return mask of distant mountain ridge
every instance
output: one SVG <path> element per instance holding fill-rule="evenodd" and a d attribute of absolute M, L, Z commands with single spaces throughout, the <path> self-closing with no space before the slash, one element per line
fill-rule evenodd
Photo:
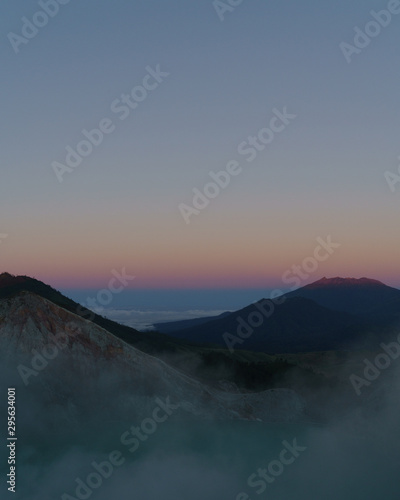
<path fill-rule="evenodd" d="M 261 325 L 255 326 L 251 319 L 253 314 L 260 314 L 257 305 L 253 304 L 219 319 L 192 328 L 170 333 L 178 338 L 189 340 L 193 342 L 202 342 L 228 347 L 226 334 L 234 336 L 240 340 L 234 347 L 271 353 L 287 353 L 332 350 L 341 348 L 348 342 L 354 339 L 366 328 L 366 324 L 361 325 L 357 318 L 345 312 L 334 311 L 324 307 L 311 300 L 300 297 L 293 297 L 287 299 L 283 304 L 277 305 L 270 317 L 264 317 Z M 266 299 L 255 304 L 261 305 Z"/>
<path fill-rule="evenodd" d="M 226 346 L 225 334 L 238 337 L 235 348 L 274 353 L 302 352 L 324 350 L 346 349 L 350 346 L 364 342 L 375 342 L 379 340 L 379 336 L 400 322 L 400 290 L 388 286 L 379 281 L 367 278 L 343 278 L 339 277 L 325 278 L 283 295 L 281 300 L 283 304 L 275 306 L 275 311 L 269 318 L 265 318 L 260 326 L 252 328 L 248 320 L 257 310 L 257 306 L 253 304 L 223 317 L 195 327 L 168 333 L 176 337 L 196 342 L 212 343 Z M 254 331 L 240 339 L 239 322 L 248 324 L 242 328 Z M 267 300 L 263 299 L 259 304 Z"/>
<path fill-rule="evenodd" d="M 12 297 L 22 292 L 32 292 L 75 314 L 80 311 L 79 315 L 85 318 L 87 313 L 93 323 L 107 330 L 126 342 L 148 353 L 175 351 L 180 346 L 191 349 L 197 345 L 209 345 L 227 348 L 226 335 L 237 336 L 235 348 L 274 354 L 346 349 L 350 346 L 364 341 L 369 338 L 379 340 L 379 336 L 400 323 L 400 290 L 387 286 L 379 281 L 366 278 L 323 278 L 302 288 L 289 292 L 282 297 L 283 304 L 275 306 L 274 314 L 263 319 L 261 324 L 253 328 L 249 320 L 260 308 L 253 304 L 233 313 L 224 313 L 216 318 L 192 320 L 188 323 L 176 322 L 177 330 L 173 331 L 169 328 L 167 333 L 149 332 L 143 333 L 93 313 L 44 283 L 26 276 L 14 276 L 4 272 L 0 277 L 0 299 Z M 240 326 L 247 332 L 242 338 L 238 333 Z M 255 304 L 263 304 L 268 299 L 264 299 Z"/>
<path fill-rule="evenodd" d="M 164 333 L 174 332 L 197 326 L 226 316 L 230 314 L 230 312 L 224 312 L 217 316 L 203 317 L 191 319 L 172 321 L 156 323 L 152 324 L 157 331 Z"/>
<path fill-rule="evenodd" d="M 335 277 L 330 279 L 324 278 L 294 291 L 288 293 L 284 296 L 289 298 L 298 296 L 312 300 L 325 307 L 357 315 L 368 316 L 372 309 L 383 307 L 387 304 L 393 301 L 400 300 L 400 290 L 390 287 L 379 281 L 367 278 L 356 279 Z"/>
<path fill-rule="evenodd" d="M 305 286 L 304 288 L 315 288 L 325 286 L 343 286 L 366 285 L 380 285 L 387 286 L 380 281 L 368 278 L 362 277 L 364 278 L 344 278 L 340 277 L 328 278 L 324 277 L 319 280 L 310 284 Z"/>

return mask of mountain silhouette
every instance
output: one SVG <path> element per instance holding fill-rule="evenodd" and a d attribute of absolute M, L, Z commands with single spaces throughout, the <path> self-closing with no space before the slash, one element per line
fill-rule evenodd
<path fill-rule="evenodd" d="M 280 300 L 284 303 L 274 306 L 274 311 L 269 317 L 265 316 L 257 327 L 257 319 L 251 323 L 252 314 L 255 319 L 260 310 L 260 304 L 272 302 L 265 299 L 234 312 L 193 327 L 168 333 L 172 336 L 194 342 L 209 343 L 241 349 L 246 349 L 271 353 L 287 353 L 343 349 L 347 349 L 359 344 L 374 345 L 399 322 L 400 291 L 375 280 L 364 278 L 359 279 L 338 277 L 329 279 L 325 278 L 299 289 L 285 294 Z"/>
<path fill-rule="evenodd" d="M 394 301 L 400 301 L 400 290 L 388 286 L 379 281 L 366 278 L 357 279 L 351 278 L 341 278 L 337 277 L 328 279 L 324 277 L 320 280 L 294 291 L 287 293 L 285 297 L 301 297 L 312 300 L 325 307 L 336 310 L 350 313 L 356 315 L 369 315 L 372 309 L 382 308 Z"/>

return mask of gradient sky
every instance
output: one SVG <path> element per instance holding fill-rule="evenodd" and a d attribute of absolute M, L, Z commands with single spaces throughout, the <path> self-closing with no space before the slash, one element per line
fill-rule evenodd
<path fill-rule="evenodd" d="M 7 36 L 9 32 L 21 33 L 23 15 L 30 19 L 39 8 L 37 0 L 6 0 L 0 5 L 2 115 L 0 137 L 1 182 L 0 187 L 0 233 L 9 234 L 0 244 L 0 270 L 30 275 L 59 287 L 102 287 L 114 269 L 124 269 L 136 276 L 132 288 L 247 288 L 280 286 L 283 272 L 313 254 L 317 237 L 330 236 L 342 246 L 310 276 L 309 282 L 324 276 L 369 276 L 400 287 L 400 272 L 398 268 L 400 189 L 392 194 L 383 176 L 386 171 L 396 172 L 399 161 L 399 76 L 400 14 L 348 65 L 338 44 L 353 41 L 355 25 L 362 28 L 372 19 L 369 10 L 386 8 L 388 2 L 361 0 L 346 2 L 245 0 L 220 22 L 211 0 L 112 0 L 88 0 L 61 5 L 59 13 L 15 55 Z M 64 162 L 66 145 L 75 146 L 82 138 L 81 129 L 93 129 L 103 117 L 112 117 L 117 129 L 60 184 L 51 166 L 54 160 Z M 229 160 L 237 160 L 244 171 L 187 226 L 178 209 L 180 203 L 191 204 L 193 187 L 201 189 L 210 179 L 207 172 L 223 170 Z M 273 109 L 285 107 L 298 117 L 250 164 L 237 151 L 238 145 L 270 122 Z M 171 75 L 123 122 L 109 110 L 112 102 L 142 82 L 147 66 L 157 66 Z"/>

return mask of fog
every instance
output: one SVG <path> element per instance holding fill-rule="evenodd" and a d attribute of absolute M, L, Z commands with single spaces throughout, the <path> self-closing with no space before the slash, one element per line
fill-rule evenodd
<path fill-rule="evenodd" d="M 396 361 L 358 397 L 349 383 L 349 391 L 343 392 L 342 385 L 315 395 L 315 400 L 328 402 L 320 423 L 307 418 L 297 423 L 270 423 L 243 421 L 197 420 L 179 410 L 163 422 L 142 441 L 133 453 L 120 437 L 133 426 L 140 426 L 146 417 L 151 417 L 156 403 L 157 387 L 148 398 L 143 387 L 128 386 L 117 371 L 105 364 L 96 368 L 96 379 L 90 372 L 65 372 L 65 361 L 62 356 L 25 386 L 16 368 L 24 360 L 13 357 L 1 362 L 1 393 L 5 402 L 8 387 L 17 387 L 17 492 L 13 498 L 24 500 L 44 500 L 69 498 L 164 500 L 195 500 L 199 499 L 226 500 L 268 498 L 279 500 L 293 498 L 297 500 L 323 499 L 342 500 L 360 498 L 371 500 L 379 498 L 399 500 L 398 483 L 400 433 L 399 425 L 400 362 Z M 305 450 L 263 489 L 257 472 L 280 458 L 283 442 L 294 443 Z M 77 477 L 85 482 L 90 474 L 96 472 L 91 463 L 110 462 L 110 453 L 119 451 L 121 464 L 115 467 L 109 477 L 102 479 L 98 487 L 76 493 Z M 248 479 L 256 474 L 258 487 L 248 485 Z M 279 384 L 290 384 L 290 375 Z M 349 367 L 341 367 L 340 372 L 348 372 Z M 292 376 L 297 378 L 298 372 L 294 369 Z M 3 457 L 8 453 L 4 444 Z M 164 394 L 160 384 L 160 397 Z"/>
<path fill-rule="evenodd" d="M 126 309 L 105 308 L 97 311 L 95 311 L 109 319 L 119 323 L 136 329 L 142 331 L 155 330 L 153 324 L 158 323 L 171 322 L 192 319 L 197 319 L 203 317 L 207 317 L 218 316 L 227 310 L 197 310 L 199 309 L 182 311 L 170 310 L 148 310 Z"/>

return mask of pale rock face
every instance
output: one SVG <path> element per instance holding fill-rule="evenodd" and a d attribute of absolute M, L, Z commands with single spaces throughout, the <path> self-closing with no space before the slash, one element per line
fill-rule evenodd
<path fill-rule="evenodd" d="M 21 364 L 31 369 L 35 353 L 41 355 L 44 367 L 29 379 L 29 384 L 39 384 L 46 392 L 49 402 L 62 407 L 70 417 L 77 415 L 81 404 L 99 405 L 105 413 L 112 407 L 116 419 L 115 411 L 145 415 L 154 405 L 155 398 L 169 398 L 172 403 L 179 406 L 177 413 L 184 417 L 195 416 L 203 418 L 260 420 L 265 421 L 292 421 L 301 418 L 304 410 L 304 402 L 294 391 L 283 389 L 243 394 L 208 388 L 203 384 L 186 376 L 157 358 L 150 356 L 127 344 L 110 333 L 89 321 L 69 312 L 34 294 L 26 292 L 0 302 L 0 338 L 2 355 L 13 365 L 13 359 L 15 372 Z M 54 335 L 60 343 L 54 348 Z M 93 393 L 97 395 L 95 400 L 91 400 Z"/>

